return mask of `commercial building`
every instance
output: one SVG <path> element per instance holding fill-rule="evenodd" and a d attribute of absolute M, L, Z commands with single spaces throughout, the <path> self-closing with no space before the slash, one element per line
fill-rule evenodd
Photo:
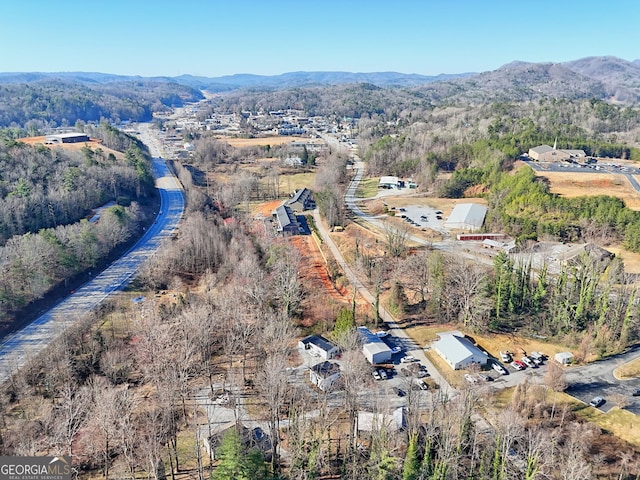
<path fill-rule="evenodd" d="M 433 344 L 433 349 L 455 370 L 464 369 L 471 365 L 477 365 L 481 366 L 486 364 L 489 358 L 487 354 L 481 350 L 475 345 L 459 331 L 439 333 L 440 340 Z"/>
<path fill-rule="evenodd" d="M 45 136 L 45 144 L 62 144 L 86 142 L 90 141 L 89 136 L 83 133 L 70 132 L 72 133 L 64 133 L 48 135 Z"/>
<path fill-rule="evenodd" d="M 391 361 L 392 355 L 391 348 L 379 337 L 371 332 L 365 327 L 358 327 L 358 332 L 362 341 L 362 345 L 363 353 L 368 361 L 373 365 L 384 363 Z"/>
<path fill-rule="evenodd" d="M 483 225 L 487 211 L 487 207 L 479 204 L 467 203 L 469 204 L 460 204 L 456 206 L 444 224 L 445 228 L 465 230 L 473 232 L 479 230 Z"/>
<path fill-rule="evenodd" d="M 380 178 L 379 183 L 379 188 L 388 189 L 395 189 L 399 188 L 400 184 L 399 178 L 396 176 L 384 176 Z"/>
<path fill-rule="evenodd" d="M 586 157 L 586 153 L 582 150 L 574 150 L 566 149 L 568 150 L 558 149 L 545 144 L 529 149 L 528 155 L 530 159 L 541 162 L 564 161 L 570 159 Z"/>

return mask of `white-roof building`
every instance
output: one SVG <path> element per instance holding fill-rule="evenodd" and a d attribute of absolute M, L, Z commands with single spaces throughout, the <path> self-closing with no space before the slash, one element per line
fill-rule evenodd
<path fill-rule="evenodd" d="M 363 353 L 369 362 L 373 365 L 389 362 L 391 360 L 392 356 L 391 348 L 379 337 L 371 332 L 366 327 L 358 327 L 358 332 L 363 343 L 362 350 L 363 348 Z"/>
<path fill-rule="evenodd" d="M 379 188 L 381 188 L 394 189 L 399 188 L 399 178 L 396 176 L 382 176 L 379 181 Z"/>
<path fill-rule="evenodd" d="M 433 349 L 455 370 L 462 369 L 472 364 L 482 365 L 486 364 L 489 358 L 487 354 L 481 350 L 476 346 L 459 331 L 439 333 L 440 340 L 433 344 Z"/>
<path fill-rule="evenodd" d="M 487 207 L 479 204 L 467 203 L 469 204 L 459 204 L 455 207 L 445 223 L 444 224 L 445 228 L 467 230 L 472 232 L 480 229 L 484 222 L 487 211 Z"/>
<path fill-rule="evenodd" d="M 339 352 L 339 347 L 320 335 L 312 335 L 307 337 L 306 337 L 298 342 L 298 348 L 307 351 L 312 355 L 319 357 L 325 360 L 328 360 L 335 357 Z"/>
<path fill-rule="evenodd" d="M 557 362 L 563 365 L 567 365 L 571 363 L 574 359 L 574 355 L 570 352 L 562 352 L 555 354 L 554 359 Z"/>

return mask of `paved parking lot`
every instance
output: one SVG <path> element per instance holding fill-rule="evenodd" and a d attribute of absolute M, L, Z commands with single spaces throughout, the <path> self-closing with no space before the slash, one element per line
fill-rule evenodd
<path fill-rule="evenodd" d="M 444 227 L 445 218 L 440 212 L 438 209 L 434 209 L 427 206 L 410 206 L 396 208 L 396 217 L 400 218 L 407 222 L 408 226 L 420 229 L 424 228 L 424 229 L 428 228 L 444 234 L 448 232 Z M 439 215 L 441 218 L 437 218 Z"/>

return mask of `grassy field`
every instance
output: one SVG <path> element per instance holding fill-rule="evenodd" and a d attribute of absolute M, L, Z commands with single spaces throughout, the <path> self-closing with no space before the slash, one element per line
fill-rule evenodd
<path fill-rule="evenodd" d="M 640 358 L 636 359 L 620 366 L 614 370 L 614 375 L 617 379 L 624 380 L 632 379 L 640 377 Z"/>
<path fill-rule="evenodd" d="M 363 179 L 360 183 L 356 192 L 356 196 L 360 198 L 370 198 L 375 196 L 378 192 L 378 186 L 379 182 L 377 178 L 370 178 L 366 179 Z"/>
<path fill-rule="evenodd" d="M 280 175 L 279 180 L 280 192 L 293 192 L 304 187 L 311 188 L 313 187 L 315 180 L 315 173 L 311 172 L 306 172 L 308 173 L 303 173 L 287 175 Z"/>

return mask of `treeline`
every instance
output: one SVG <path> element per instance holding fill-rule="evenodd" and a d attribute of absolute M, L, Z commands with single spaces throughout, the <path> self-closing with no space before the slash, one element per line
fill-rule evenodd
<path fill-rule="evenodd" d="M 9 84 L 0 84 L 0 127 L 21 127 L 27 129 L 32 136 L 45 129 L 60 126 L 72 126 L 79 120 L 87 122 L 98 122 L 104 119 L 114 122 L 125 121 L 151 121 L 153 112 L 164 111 L 170 107 L 182 106 L 186 102 L 197 101 L 203 98 L 201 92 L 189 87 L 173 83 L 148 81 L 99 83 L 83 83 L 75 81 L 58 79 L 44 79 L 29 83 Z"/>
<path fill-rule="evenodd" d="M 80 152 L 47 147 L 40 145 L 32 146 L 13 140 L 0 140 L 0 245 L 14 236 L 76 222 L 83 218 L 95 208 L 111 200 L 117 200 L 126 204 L 132 200 L 146 197 L 151 193 L 153 186 L 148 153 L 137 143 L 114 133 L 109 127 L 104 126 L 91 133 L 105 132 L 120 139 L 117 143 L 122 146 L 127 145 L 123 160 L 118 160 L 112 152 L 108 154 L 99 147 L 93 150 L 86 145 Z"/>
<path fill-rule="evenodd" d="M 0 249 L 0 326 L 3 330 L 13 321 L 13 314 L 30 303 L 43 297 L 52 289 L 77 274 L 93 268 L 116 248 L 138 233 L 143 216 L 136 202 L 127 207 L 114 206 L 103 211 L 98 222 L 92 223 L 86 220 L 73 224 L 51 228 L 41 229 L 37 232 L 13 236 Z"/>

